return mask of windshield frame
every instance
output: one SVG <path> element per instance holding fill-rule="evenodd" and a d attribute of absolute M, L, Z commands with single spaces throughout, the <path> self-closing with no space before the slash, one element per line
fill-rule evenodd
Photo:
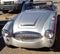
<path fill-rule="evenodd" d="M 23 5 L 22 10 L 23 11 L 31 9 L 34 9 L 31 7 L 36 6 L 48 6 L 49 7 L 49 5 L 46 3 L 48 2 L 27 2 Z M 52 3 L 51 4 L 52 6 L 53 2 L 51 1 L 47 1 Z M 50 8 L 51 8 L 52 7 L 50 7 Z"/>

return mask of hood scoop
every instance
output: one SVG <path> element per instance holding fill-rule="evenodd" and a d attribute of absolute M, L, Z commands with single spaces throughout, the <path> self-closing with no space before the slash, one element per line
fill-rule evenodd
<path fill-rule="evenodd" d="M 35 25 L 37 22 L 39 18 L 39 14 L 37 15 L 33 13 L 34 14 L 31 13 L 30 15 L 28 12 L 28 14 L 21 17 L 20 24 L 22 26 L 35 26 Z"/>
<path fill-rule="evenodd" d="M 38 18 L 34 20 L 29 20 L 28 22 L 26 21 L 28 23 L 22 23 L 21 26 L 35 26 L 36 22 L 37 22 Z"/>

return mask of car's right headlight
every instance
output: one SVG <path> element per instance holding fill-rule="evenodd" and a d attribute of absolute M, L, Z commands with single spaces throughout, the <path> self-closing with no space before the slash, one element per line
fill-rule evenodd
<path fill-rule="evenodd" d="M 8 36 L 8 30 L 2 30 L 2 35 L 4 36 Z"/>
<path fill-rule="evenodd" d="M 2 36 L 11 37 L 12 37 L 12 35 L 8 30 L 4 29 L 3 31 L 2 29 Z"/>

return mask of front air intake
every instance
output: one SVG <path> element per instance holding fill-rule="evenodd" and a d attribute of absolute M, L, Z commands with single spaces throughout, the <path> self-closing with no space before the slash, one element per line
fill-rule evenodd
<path fill-rule="evenodd" d="M 40 33 L 34 32 L 22 31 L 24 32 L 15 33 L 15 34 L 14 38 L 18 40 L 34 40 L 42 37 Z"/>

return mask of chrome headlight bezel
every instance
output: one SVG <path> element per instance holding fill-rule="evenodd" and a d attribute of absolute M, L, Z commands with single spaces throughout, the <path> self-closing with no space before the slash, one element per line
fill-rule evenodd
<path fill-rule="evenodd" d="M 12 37 L 13 36 L 12 33 L 11 33 L 7 30 L 2 30 L 2 36 L 8 37 Z"/>
<path fill-rule="evenodd" d="M 50 38 L 48 39 L 52 39 L 54 36 L 54 35 L 52 30 L 46 30 L 45 33 L 45 37 Z"/>
<path fill-rule="evenodd" d="M 9 33 L 8 30 L 4 29 L 3 31 L 2 29 L 2 35 L 4 36 L 8 36 Z"/>

